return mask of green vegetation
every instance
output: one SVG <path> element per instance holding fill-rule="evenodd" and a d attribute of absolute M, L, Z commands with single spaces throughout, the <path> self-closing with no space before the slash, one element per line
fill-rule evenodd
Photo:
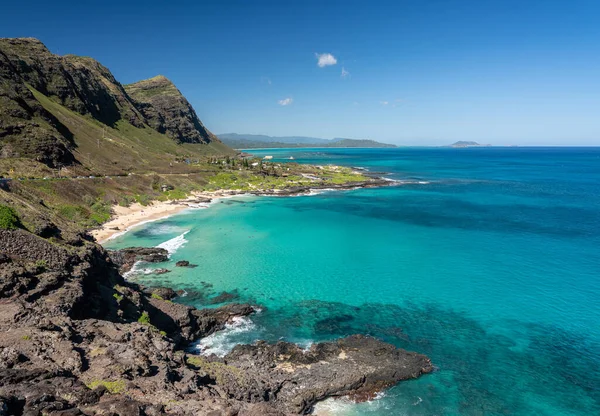
<path fill-rule="evenodd" d="M 124 298 L 124 296 L 117 293 L 114 293 L 113 296 L 116 300 L 118 304 L 120 304 Z"/>
<path fill-rule="evenodd" d="M 64 204 L 58 206 L 57 209 L 58 214 L 64 218 L 80 224 L 84 226 L 95 226 L 103 223 L 109 220 L 111 216 L 111 205 L 105 202 L 98 200 L 90 201 L 90 196 L 86 194 L 83 198 L 84 204 L 80 205 Z"/>
<path fill-rule="evenodd" d="M 151 204 L 152 199 L 149 195 L 145 194 L 138 194 L 134 196 L 135 203 L 136 202 L 144 206 L 147 206 Z"/>
<path fill-rule="evenodd" d="M 19 228 L 21 226 L 19 218 L 15 210 L 8 206 L 4 205 L 0 205 L 0 229 L 4 229 L 6 230 Z"/>
<path fill-rule="evenodd" d="M 174 189 L 162 193 L 157 199 L 160 201 L 175 200 L 183 199 L 187 198 L 188 194 L 182 189 Z"/>
<path fill-rule="evenodd" d="M 87 387 L 93 390 L 100 386 L 104 386 L 110 394 L 120 394 L 126 391 L 126 384 L 125 380 L 108 381 L 106 380 L 94 380 L 86 384 Z"/>
<path fill-rule="evenodd" d="M 138 322 L 144 325 L 151 325 L 150 319 L 148 314 L 147 312 L 143 312 L 141 316 L 138 318 Z"/>
<path fill-rule="evenodd" d="M 43 271 L 47 269 L 47 264 L 46 260 L 40 259 L 41 260 L 37 260 L 34 264 L 35 268 L 41 271 Z"/>
<path fill-rule="evenodd" d="M 153 293 L 152 292 L 151 297 L 152 299 L 163 300 L 164 300 L 160 295 Z"/>
<path fill-rule="evenodd" d="M 219 384 L 223 385 L 228 381 L 242 382 L 243 380 L 244 372 L 239 368 L 218 362 L 211 362 L 200 356 L 188 356 L 186 359 L 186 363 L 191 366 L 204 371 Z"/>
<path fill-rule="evenodd" d="M 124 207 L 129 207 L 135 200 L 136 199 L 128 195 L 123 195 L 123 196 L 119 198 L 118 202 L 117 202 L 119 206 Z"/>
<path fill-rule="evenodd" d="M 31 336 L 29 335 L 23 335 L 22 338 L 23 340 L 27 341 L 31 340 Z"/>

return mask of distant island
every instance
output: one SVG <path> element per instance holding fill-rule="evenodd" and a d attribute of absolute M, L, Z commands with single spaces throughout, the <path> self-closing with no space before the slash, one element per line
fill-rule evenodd
<path fill-rule="evenodd" d="M 341 138 L 327 139 L 299 136 L 285 136 L 281 137 L 262 135 L 229 133 L 218 135 L 219 139 L 227 145 L 235 149 L 268 148 L 288 148 L 292 147 L 296 148 L 307 147 L 330 148 L 341 148 L 345 147 L 362 148 L 395 148 L 395 145 L 383 143 L 368 139 L 355 139 Z"/>
<path fill-rule="evenodd" d="M 483 145 L 473 141 L 458 141 L 446 147 L 460 148 L 473 147 L 482 147 L 491 146 L 488 144 Z"/>

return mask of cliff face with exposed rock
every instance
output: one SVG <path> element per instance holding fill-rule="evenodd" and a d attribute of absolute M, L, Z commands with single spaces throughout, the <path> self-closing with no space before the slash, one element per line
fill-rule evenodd
<path fill-rule="evenodd" d="M 75 161 L 72 151 L 77 145 L 76 138 L 66 126 L 60 123 L 55 115 L 43 107 L 32 92 L 36 92 L 77 114 L 86 116 L 109 127 L 116 127 L 121 120 L 139 129 L 148 126 L 180 143 L 202 143 L 221 142 L 204 127 L 190 104 L 170 81 L 161 76 L 127 86 L 127 90 L 119 83 L 108 69 L 92 58 L 72 55 L 61 56 L 53 54 L 39 40 L 32 38 L 0 38 L 0 157 L 21 157 L 32 158 L 48 165 L 70 164 Z"/>
<path fill-rule="evenodd" d="M 204 126 L 189 103 L 172 82 L 162 75 L 125 86 L 125 90 L 136 102 L 138 107 L 145 117 L 149 125 L 161 133 L 165 133 L 174 140 L 183 143 L 207 143 L 218 139 L 210 132 Z"/>

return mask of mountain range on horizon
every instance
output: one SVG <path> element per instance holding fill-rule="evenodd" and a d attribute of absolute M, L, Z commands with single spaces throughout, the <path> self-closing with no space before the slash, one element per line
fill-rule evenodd
<path fill-rule="evenodd" d="M 274 136 L 250 134 L 226 133 L 216 135 L 222 142 L 235 149 L 266 148 L 305 147 L 328 147 L 339 148 L 343 147 L 382 148 L 394 148 L 398 146 L 379 142 L 369 139 L 359 139 L 339 138 L 327 139 L 303 136 Z"/>

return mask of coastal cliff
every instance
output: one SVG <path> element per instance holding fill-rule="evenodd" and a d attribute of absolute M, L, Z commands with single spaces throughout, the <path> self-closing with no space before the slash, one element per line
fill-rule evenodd
<path fill-rule="evenodd" d="M 136 105 L 142 112 L 149 125 L 159 132 L 165 134 L 180 143 L 209 143 L 213 141 L 220 141 L 217 137 L 207 130 L 198 117 L 194 109 L 170 80 L 160 75 L 153 78 L 125 86 L 125 90 L 136 101 Z"/>
<path fill-rule="evenodd" d="M 181 415 L 283 415 L 308 413 L 316 402 L 326 398 L 347 395 L 359 400 L 371 398 L 379 391 L 399 381 L 418 377 L 433 370 L 428 357 L 399 349 L 370 337 L 355 335 L 334 341 L 314 344 L 308 351 L 288 342 L 241 345 L 223 357 L 194 355 L 186 351 L 190 343 L 221 329 L 235 317 L 250 315 L 255 311 L 251 304 L 231 304 L 213 309 L 198 310 L 161 297 L 169 290 L 145 288 L 124 280 L 107 252 L 81 234 L 68 243 L 55 239 L 51 242 L 21 229 L 0 231 L 0 332 L 0 411 L 5 413 L 38 415 L 65 412 L 71 415 L 97 414 L 138 415 L 176 414 Z M 145 249 L 144 256 L 153 255 Z"/>
<path fill-rule="evenodd" d="M 119 139 L 140 141 L 140 130 L 154 130 L 142 136 L 145 150 L 157 160 L 166 149 L 175 156 L 179 153 L 192 155 L 205 153 L 207 145 L 213 153 L 234 153 L 205 128 L 190 104 L 170 81 L 160 76 L 124 88 L 107 68 L 93 58 L 71 55 L 59 56 L 50 52 L 42 42 L 33 38 L 0 38 L 0 158 L 29 158 L 51 167 L 78 164 L 91 168 L 100 163 L 93 163 L 91 153 L 112 153 L 106 159 L 121 159 L 128 164 L 127 156 L 132 146 Z M 170 139 L 174 144 L 183 143 L 201 144 L 205 147 L 180 149 L 175 146 L 165 147 Z"/>

